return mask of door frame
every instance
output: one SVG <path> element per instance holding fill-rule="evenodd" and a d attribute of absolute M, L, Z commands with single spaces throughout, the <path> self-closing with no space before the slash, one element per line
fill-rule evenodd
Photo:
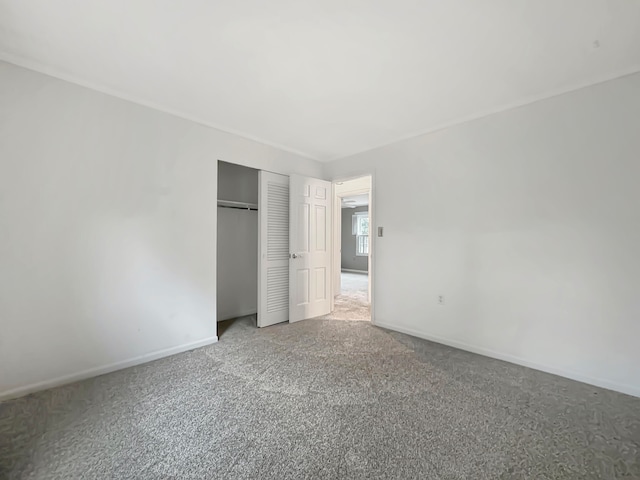
<path fill-rule="evenodd" d="M 371 316 L 371 323 L 375 325 L 375 257 L 377 230 L 375 219 L 375 172 L 371 171 L 355 175 L 333 177 L 330 181 L 332 182 L 333 208 L 333 238 L 332 261 L 333 269 L 336 270 L 332 276 L 331 312 L 334 310 L 335 295 L 339 293 L 338 289 L 339 284 L 336 280 L 337 275 L 341 272 L 341 223 L 342 214 L 341 203 L 341 198 L 357 194 L 368 193 L 369 197 L 369 252 L 368 275 L 369 297 Z M 365 177 L 370 177 L 370 184 L 368 189 L 357 189 L 351 190 L 346 194 L 336 192 L 336 183 L 343 182 L 362 178 Z"/>

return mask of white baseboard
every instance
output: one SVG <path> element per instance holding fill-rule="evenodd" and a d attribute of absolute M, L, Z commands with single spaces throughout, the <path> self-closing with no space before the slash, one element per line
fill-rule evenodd
<path fill-rule="evenodd" d="M 598 378 L 592 377 L 560 368 L 529 361 L 509 354 L 502 353 L 489 349 L 472 345 L 457 341 L 431 335 L 412 329 L 377 321 L 375 326 L 395 331 L 455 348 L 489 357 L 567 378 L 588 384 L 634 396 L 640 397 L 640 388 L 630 385 L 622 384 Z"/>
<path fill-rule="evenodd" d="M 343 272 L 352 273 L 356 273 L 368 275 L 368 271 L 359 270 L 351 269 L 346 269 L 342 268 L 341 271 Z"/>
<path fill-rule="evenodd" d="M 51 379 L 16 388 L 6 391 L 0 393 L 0 402 L 8 399 L 15 398 L 39 391 L 48 389 L 83 380 L 141 364 L 187 351 L 212 344 L 218 342 L 218 337 L 214 336 L 190 343 L 153 352 L 126 360 L 102 366 L 97 367 Z"/>

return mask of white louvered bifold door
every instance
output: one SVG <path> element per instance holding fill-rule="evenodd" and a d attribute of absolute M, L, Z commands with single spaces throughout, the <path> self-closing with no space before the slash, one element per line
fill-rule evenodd
<path fill-rule="evenodd" d="M 264 327 L 289 320 L 289 177 L 268 172 L 260 171 L 259 191 L 259 229 L 260 235 L 259 250 L 258 315 L 257 322 L 259 327 Z"/>

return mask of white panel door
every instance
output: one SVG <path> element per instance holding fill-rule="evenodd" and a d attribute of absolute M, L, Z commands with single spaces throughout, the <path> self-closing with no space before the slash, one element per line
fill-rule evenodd
<path fill-rule="evenodd" d="M 290 298 L 289 321 L 293 322 L 330 313 L 332 241 L 331 224 L 331 183 L 322 180 L 295 175 L 291 175 L 290 180 L 290 249 L 289 288 Z"/>
<path fill-rule="evenodd" d="M 268 172 L 259 171 L 259 237 L 258 308 L 257 323 L 259 327 L 264 327 L 278 323 L 285 322 L 289 319 L 289 177 Z"/>

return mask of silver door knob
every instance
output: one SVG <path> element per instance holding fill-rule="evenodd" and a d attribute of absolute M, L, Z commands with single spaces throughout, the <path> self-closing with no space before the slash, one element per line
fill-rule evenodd
<path fill-rule="evenodd" d="M 295 259 L 298 258 L 298 255 L 294 253 L 291 255 L 291 258 Z"/>

